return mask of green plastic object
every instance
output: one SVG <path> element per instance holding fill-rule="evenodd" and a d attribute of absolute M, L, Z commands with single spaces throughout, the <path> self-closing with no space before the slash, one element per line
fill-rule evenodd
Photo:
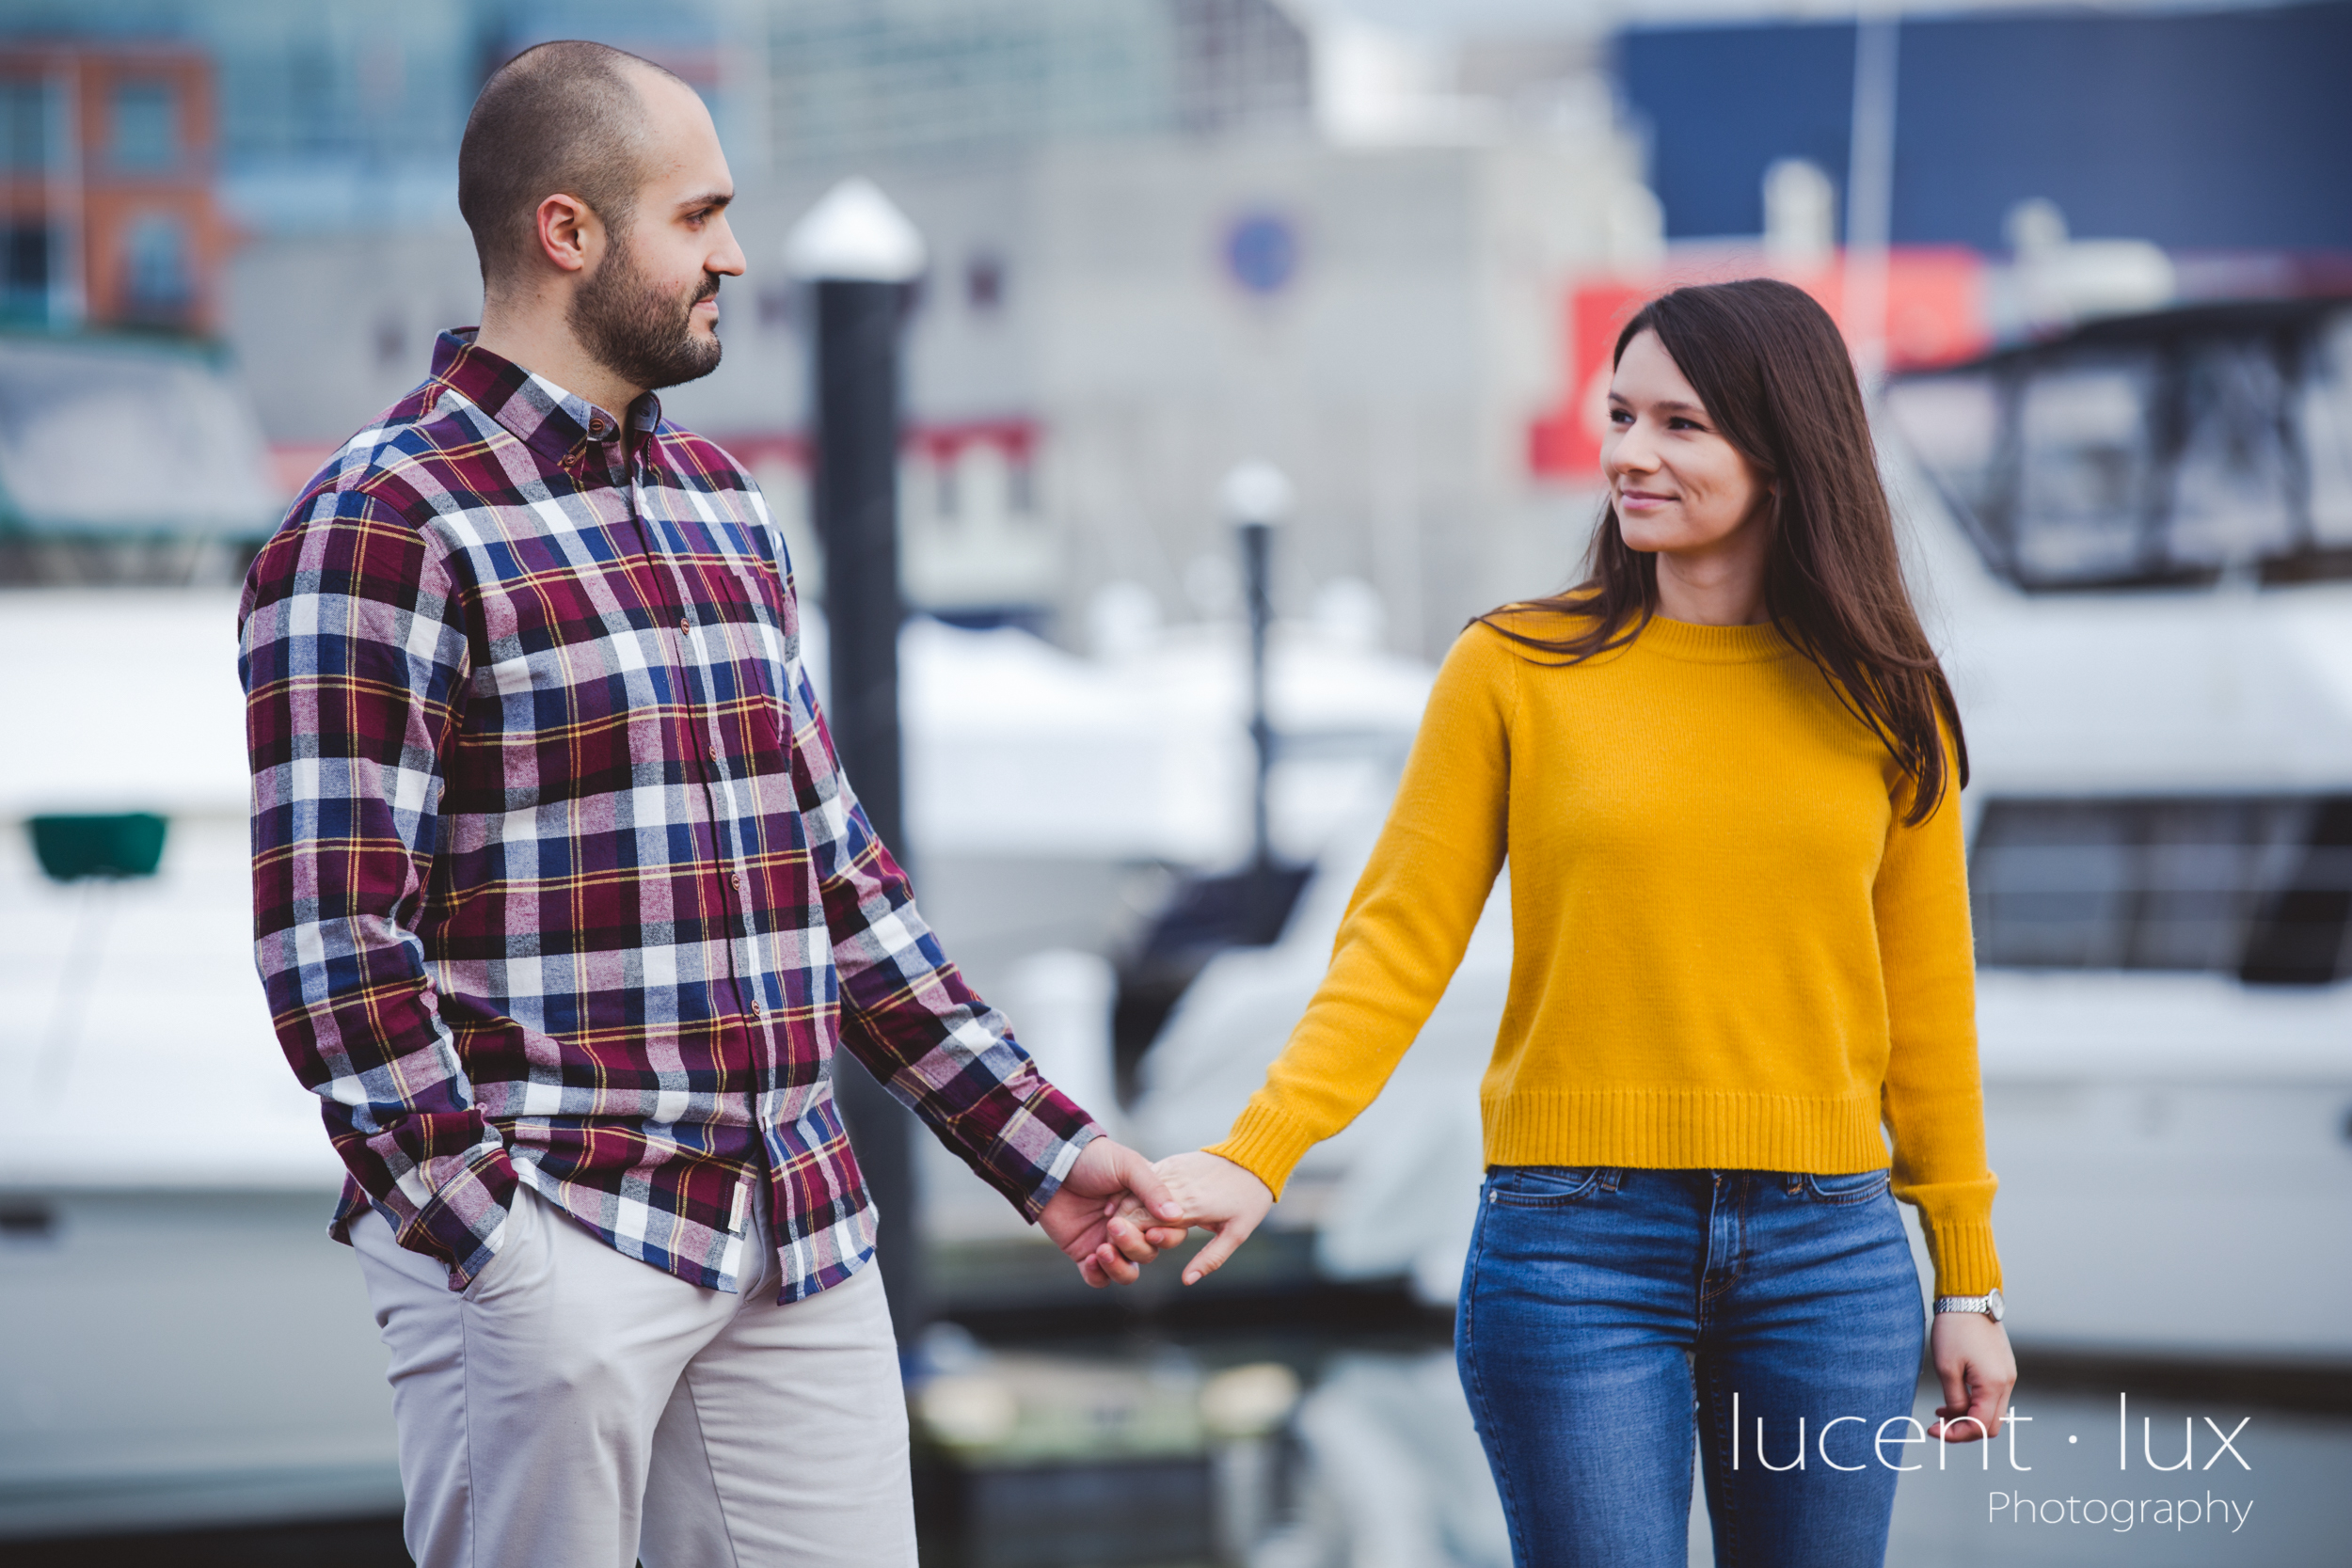
<path fill-rule="evenodd" d="M 148 812 L 101 815 L 47 815 L 29 818 L 28 825 L 38 861 L 46 875 L 60 883 L 96 878 L 119 879 L 153 876 L 159 865 L 167 835 L 167 820 Z"/>

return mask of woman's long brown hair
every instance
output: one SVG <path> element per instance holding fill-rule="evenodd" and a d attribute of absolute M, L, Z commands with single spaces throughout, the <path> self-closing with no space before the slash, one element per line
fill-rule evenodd
<path fill-rule="evenodd" d="M 1677 289 L 1651 301 L 1628 323 L 1616 341 L 1613 365 L 1640 332 L 1654 332 L 1724 436 L 1774 487 L 1764 606 L 1775 628 L 1820 671 L 1842 704 L 1878 736 L 1914 785 L 1906 822 L 1915 825 L 1933 812 L 1948 784 L 1939 723 L 1947 728 L 1961 786 L 1969 778 L 1966 748 L 1953 694 L 1908 594 L 1858 383 L 1838 330 L 1824 309 L 1802 290 L 1773 279 L 1749 279 Z M 1507 605 L 1476 619 L 1507 638 L 1572 664 L 1632 642 L 1657 611 L 1656 557 L 1627 546 L 1613 501 L 1606 506 L 1586 558 L 1584 580 L 1558 595 Z M 1516 611 L 1556 610 L 1588 621 L 1586 628 L 1559 640 L 1532 636 L 1509 624 Z"/>

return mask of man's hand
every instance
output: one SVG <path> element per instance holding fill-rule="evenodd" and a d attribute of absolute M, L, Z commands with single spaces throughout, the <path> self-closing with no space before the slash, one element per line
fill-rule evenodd
<path fill-rule="evenodd" d="M 1184 1266 L 1184 1284 L 1195 1284 L 1220 1266 L 1258 1227 L 1277 1200 L 1263 1180 L 1239 1164 L 1203 1150 L 1164 1159 L 1157 1167 L 1175 1204 L 1162 1214 L 1180 1213 L 1184 1223 L 1215 1231 L 1212 1240 Z"/>
<path fill-rule="evenodd" d="M 2017 1378 L 2016 1364 L 2003 1327 L 1982 1313 L 1952 1312 L 1935 1314 L 1931 1334 L 1931 1354 L 1946 1398 L 1929 1433 L 1950 1444 L 1996 1436 L 2008 1416 L 2010 1396 Z"/>
<path fill-rule="evenodd" d="M 1184 1214 L 1149 1160 L 1105 1136 L 1089 1141 L 1040 1216 L 1039 1226 L 1076 1264 L 1089 1287 L 1132 1283 L 1140 1275 L 1140 1265 L 1184 1236 L 1181 1222 L 1167 1227 L 1135 1223 L 1155 1216 L 1178 1223 Z"/>

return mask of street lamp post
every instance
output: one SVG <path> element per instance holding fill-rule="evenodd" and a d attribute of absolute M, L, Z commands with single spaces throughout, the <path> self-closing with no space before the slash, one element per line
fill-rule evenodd
<path fill-rule="evenodd" d="M 815 456 L 812 513 L 824 555 L 824 605 L 830 635 L 830 724 L 840 762 L 875 832 L 903 864 L 906 857 L 897 648 L 903 613 L 898 586 L 897 477 L 900 433 L 901 328 L 912 286 L 926 265 L 922 236 L 877 187 L 861 178 L 838 183 L 796 224 L 784 247 L 786 266 L 803 289 L 813 333 L 809 385 Z M 924 1297 L 913 1156 L 914 1117 L 860 1066 L 837 1052 L 834 1085 L 862 1171 L 879 1214 L 878 1249 L 898 1342 L 910 1347 L 923 1325 Z"/>
<path fill-rule="evenodd" d="M 1285 475 L 1269 464 L 1252 461 L 1230 471 L 1223 484 L 1224 506 L 1238 532 L 1243 557 L 1249 633 L 1249 728 L 1255 757 L 1248 928 L 1252 932 L 1267 931 L 1275 920 L 1275 862 L 1270 831 L 1269 789 L 1275 745 L 1268 703 L 1267 657 L 1271 620 L 1271 548 L 1276 527 L 1289 511 L 1293 491 Z"/>

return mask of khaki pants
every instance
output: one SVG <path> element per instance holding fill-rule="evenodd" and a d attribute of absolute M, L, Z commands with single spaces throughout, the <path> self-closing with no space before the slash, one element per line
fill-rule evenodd
<path fill-rule="evenodd" d="M 895 1343 L 877 1266 L 800 1303 L 778 1305 L 775 1257 L 762 1219 L 748 1250 L 765 1264 L 738 1296 L 697 1287 L 620 1254 L 529 1190 L 519 1192 L 499 1255 L 464 1293 L 451 1292 L 443 1266 L 398 1245 L 386 1221 L 367 1215 L 351 1231 L 389 1361 L 405 1500 L 405 1539 L 420 1568 L 912 1568 L 915 1562 L 906 1419 Z"/>

